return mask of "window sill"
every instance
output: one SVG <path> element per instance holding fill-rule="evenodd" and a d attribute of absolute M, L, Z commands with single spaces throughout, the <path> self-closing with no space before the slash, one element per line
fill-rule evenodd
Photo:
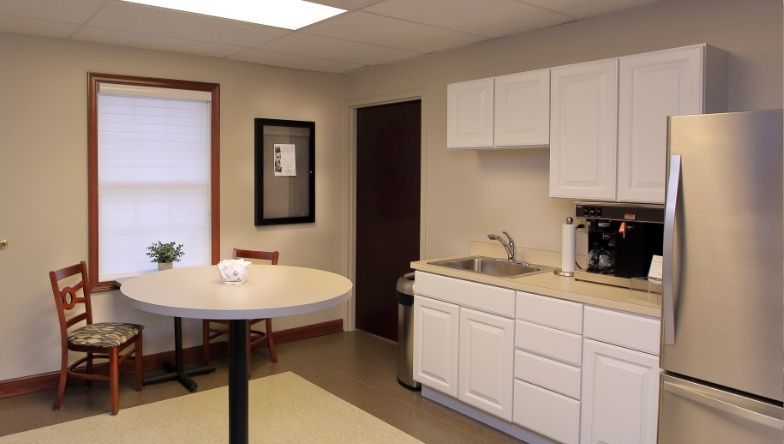
<path fill-rule="evenodd" d="M 91 292 L 94 293 L 108 291 L 115 290 L 120 288 L 120 284 L 116 281 L 107 281 L 105 282 L 100 282 L 94 283 L 91 287 Z"/>

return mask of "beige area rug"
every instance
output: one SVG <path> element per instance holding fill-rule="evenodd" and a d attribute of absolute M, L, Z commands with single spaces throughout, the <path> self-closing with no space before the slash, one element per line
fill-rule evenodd
<path fill-rule="evenodd" d="M 290 372 L 287 372 L 249 381 L 249 438 L 251 443 L 416 443 L 420 441 Z M 228 443 L 228 388 L 222 387 L 149 404 L 120 410 L 118 416 L 104 414 L 1 437 L 0 443 L 134 443 Z"/>

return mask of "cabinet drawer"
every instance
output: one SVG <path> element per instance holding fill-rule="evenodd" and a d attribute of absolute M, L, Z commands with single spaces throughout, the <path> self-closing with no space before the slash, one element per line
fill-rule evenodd
<path fill-rule="evenodd" d="M 555 329 L 534 324 L 524 321 L 516 321 L 515 342 L 515 346 L 521 349 L 577 366 L 581 366 L 581 336 Z"/>
<path fill-rule="evenodd" d="M 575 367 L 522 351 L 515 350 L 514 377 L 539 386 L 579 400 L 580 398 L 580 384 L 581 372 L 579 368 Z"/>
<path fill-rule="evenodd" d="M 585 337 L 612 344 L 659 356 L 660 321 L 656 319 L 593 307 L 586 307 L 584 319 L 585 326 L 584 331 Z"/>
<path fill-rule="evenodd" d="M 515 303 L 515 290 L 488 285 L 417 271 L 415 283 L 415 294 L 421 295 L 467 307 L 473 308 L 510 318 L 514 317 Z"/>
<path fill-rule="evenodd" d="M 516 305 L 516 318 L 522 320 L 531 322 L 558 329 L 568 331 L 574 333 L 581 334 L 583 325 L 582 304 L 534 294 L 518 291 Z"/>
<path fill-rule="evenodd" d="M 578 444 L 579 438 L 580 402 L 539 387 L 520 381 L 514 381 L 514 399 L 513 422 L 561 442 L 568 444 Z"/>

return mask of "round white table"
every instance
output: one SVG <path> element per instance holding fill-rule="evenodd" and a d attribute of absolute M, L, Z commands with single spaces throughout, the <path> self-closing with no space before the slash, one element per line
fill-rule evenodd
<path fill-rule="evenodd" d="M 216 266 L 201 266 L 171 269 L 129 279 L 122 284 L 121 291 L 130 301 L 133 306 L 143 311 L 176 317 L 229 320 L 229 439 L 232 444 L 248 442 L 248 420 L 247 331 L 249 319 L 270 318 L 313 312 L 342 303 L 347 299 L 353 284 L 346 278 L 337 274 L 315 269 L 276 265 L 250 265 L 246 283 L 239 285 L 224 284 L 218 274 Z"/>

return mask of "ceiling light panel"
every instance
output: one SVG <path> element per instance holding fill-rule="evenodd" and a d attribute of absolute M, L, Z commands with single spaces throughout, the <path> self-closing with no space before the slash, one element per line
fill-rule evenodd
<path fill-rule="evenodd" d="M 191 13 L 121 1 L 110 1 L 85 25 L 101 28 L 126 31 L 142 34 L 205 42 L 220 45 L 243 47 L 252 47 L 292 33 L 285 29 Z"/>
<path fill-rule="evenodd" d="M 193 0 L 122 0 L 128 2 L 200 14 L 294 30 L 326 19 L 342 13 L 347 10 L 301 0 L 227 0 L 215 1 Z"/>

